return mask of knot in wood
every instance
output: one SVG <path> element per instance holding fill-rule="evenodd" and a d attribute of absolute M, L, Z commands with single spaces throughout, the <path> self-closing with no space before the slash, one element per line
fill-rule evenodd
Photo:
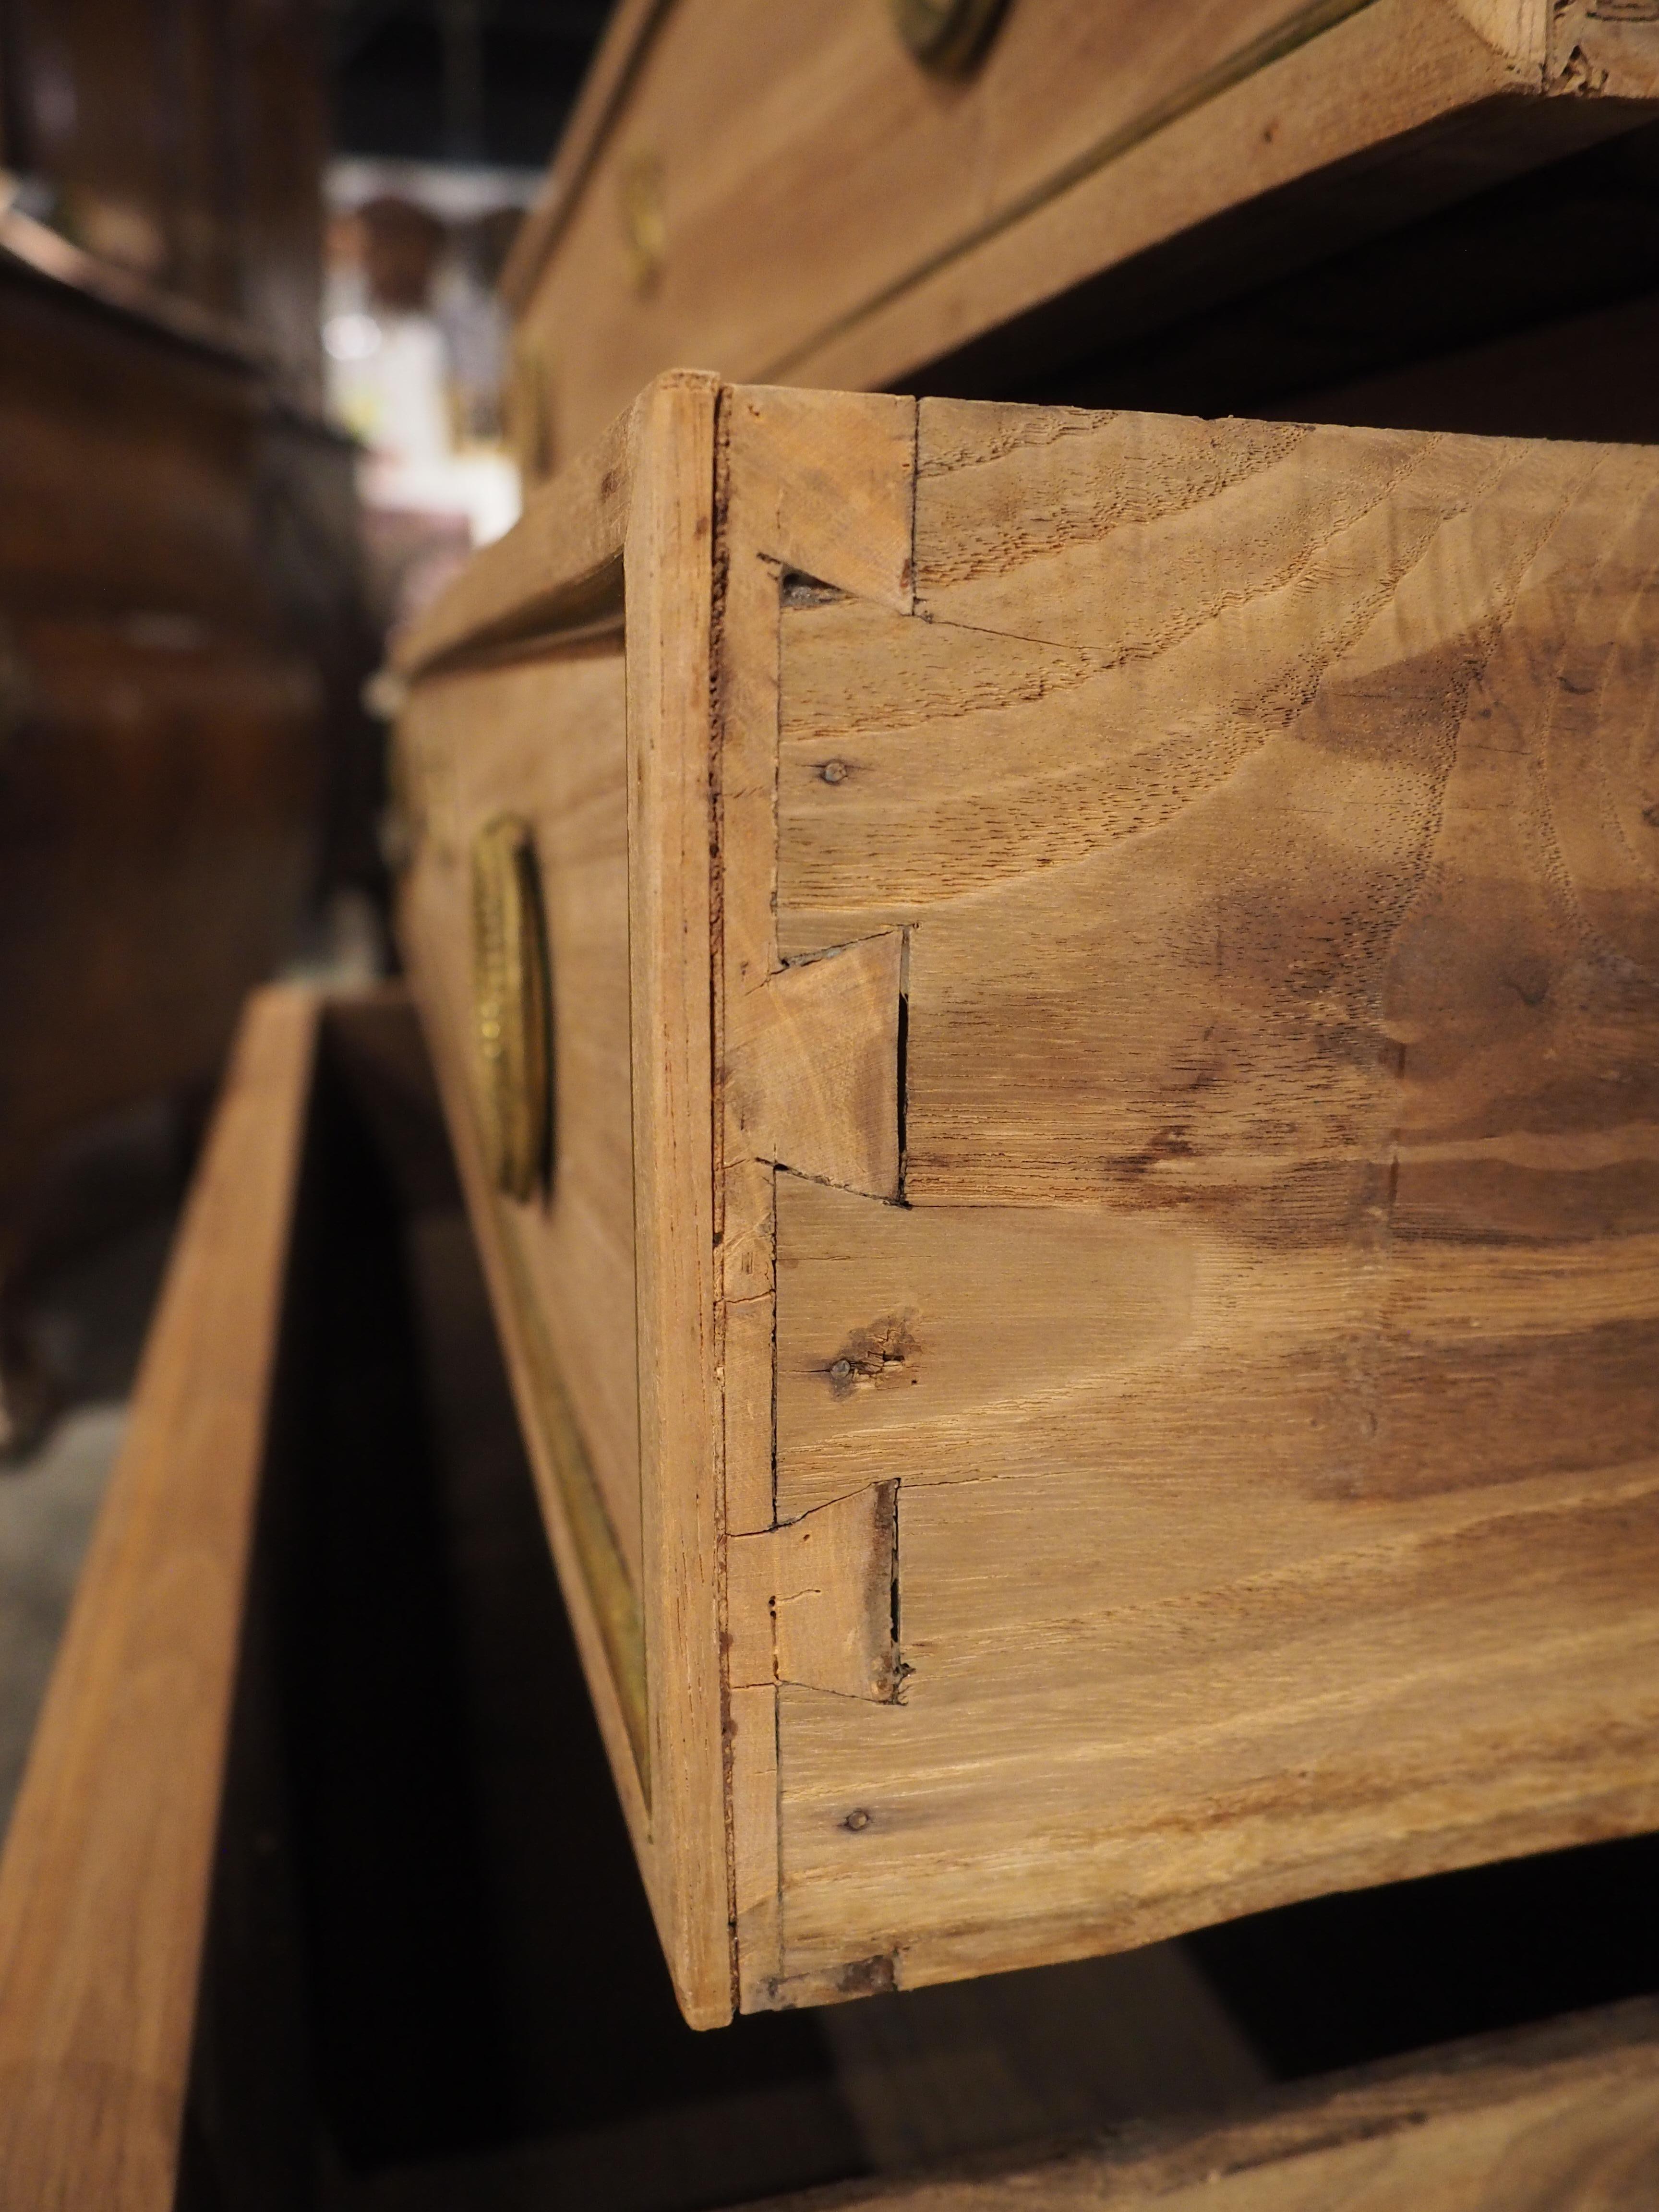
<path fill-rule="evenodd" d="M 852 1333 L 825 1370 L 832 1391 L 839 1399 L 896 1379 L 916 1349 L 908 1315 L 898 1314 L 883 1317 Z"/>

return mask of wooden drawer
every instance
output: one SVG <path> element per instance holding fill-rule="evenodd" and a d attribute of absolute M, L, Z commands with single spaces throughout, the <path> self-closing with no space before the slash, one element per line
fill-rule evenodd
<path fill-rule="evenodd" d="M 947 360 L 969 378 L 930 387 L 1004 394 L 1067 353 L 1124 339 L 1659 113 L 1659 27 L 1634 5 L 1498 6 L 1493 0 L 1012 0 L 988 50 L 965 77 L 927 66 L 905 48 L 887 0 L 799 0 L 785 13 L 761 0 L 636 0 L 621 8 L 505 281 L 520 317 L 520 439 L 531 470 L 585 447 L 652 374 L 688 360 L 753 381 L 891 390 Z M 998 366 L 969 374 L 966 356 L 988 342 Z"/>
<path fill-rule="evenodd" d="M 598 1710 L 683 2004 L 694 2020 L 1109 1950 L 1277 1902 L 1659 1823 L 1659 1471 L 1654 656 L 1659 455 L 1650 451 L 735 388 L 672 374 L 462 577 L 408 646 L 399 765 L 411 850 L 401 922 Z M 551 1112 L 522 1119 L 538 1051 L 551 1030 Z M 513 951 L 544 927 L 551 994 Z"/>

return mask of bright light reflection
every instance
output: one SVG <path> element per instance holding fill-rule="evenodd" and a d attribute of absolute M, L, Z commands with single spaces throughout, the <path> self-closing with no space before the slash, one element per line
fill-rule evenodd
<path fill-rule="evenodd" d="M 347 313 L 330 319 L 325 325 L 322 339 L 329 356 L 339 361 L 363 360 L 380 349 L 382 334 L 374 318 L 365 313 Z"/>

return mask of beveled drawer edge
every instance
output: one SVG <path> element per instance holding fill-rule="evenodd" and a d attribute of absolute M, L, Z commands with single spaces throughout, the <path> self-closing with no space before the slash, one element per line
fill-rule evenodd
<path fill-rule="evenodd" d="M 613 422 L 604 436 L 547 485 L 530 495 L 520 521 L 501 538 L 477 551 L 433 606 L 399 638 L 390 656 L 392 668 L 406 682 L 435 672 L 459 657 L 523 637 L 612 623 L 620 615 L 623 593 L 623 551 L 634 486 L 636 419 L 653 387 Z M 669 373 L 702 385 L 715 381 L 694 371 Z"/>

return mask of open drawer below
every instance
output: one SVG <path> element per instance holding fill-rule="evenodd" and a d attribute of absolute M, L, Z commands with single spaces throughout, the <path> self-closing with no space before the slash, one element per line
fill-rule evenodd
<path fill-rule="evenodd" d="M 1654 2013 L 1643 2003 L 1337 2085 L 1279 2081 L 1640 1992 L 1659 1984 L 1659 1849 L 1644 1838 L 1306 1905 L 1128 1954 L 742 2021 L 702 2037 L 679 2019 L 559 1596 L 418 1032 L 400 992 L 337 999 L 280 988 L 252 1001 L 152 1333 L 128 1435 L 78 1596 L 0 1872 L 0 2203 L 7 2212 L 477 2212 L 580 2202 L 588 2212 L 690 2212 L 823 2182 L 880 2202 L 889 2170 L 991 2153 L 1008 2179 L 938 2185 L 940 2204 L 1101 2196 L 1129 2204 L 1218 2170 L 1206 2212 L 1278 2205 L 1316 2145 L 1333 2195 L 1363 2166 L 1368 2212 L 1473 2199 L 1520 2151 L 1559 2178 L 1530 2207 L 1645 2205 L 1659 2128 Z M 1024 2180 L 1034 2144 L 1152 2121 L 1157 2131 Z"/>

